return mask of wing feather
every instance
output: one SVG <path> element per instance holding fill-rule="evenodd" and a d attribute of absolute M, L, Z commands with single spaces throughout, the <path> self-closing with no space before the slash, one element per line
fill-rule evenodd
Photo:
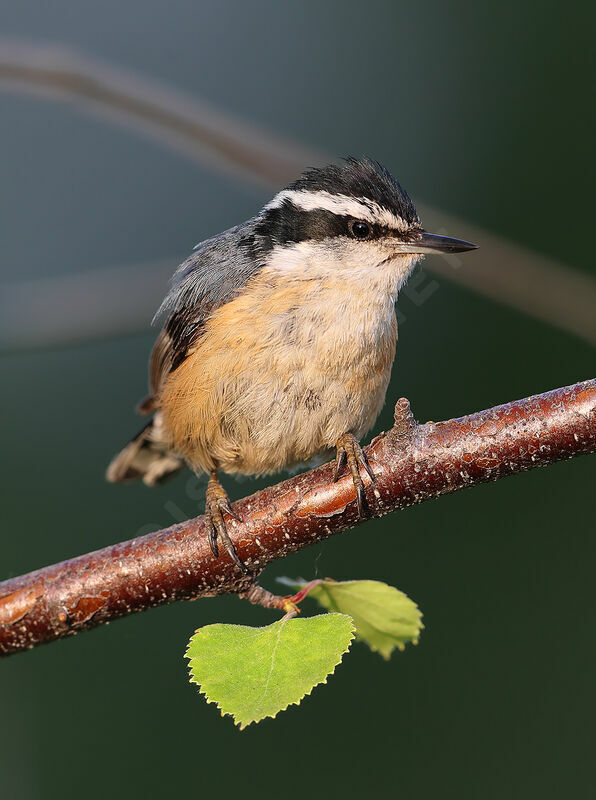
<path fill-rule="evenodd" d="M 149 379 L 150 393 L 137 408 L 142 413 L 151 413 L 159 407 L 159 395 L 166 377 L 181 364 L 192 351 L 193 347 L 200 336 L 210 315 L 234 296 L 262 266 L 263 243 L 255 228 L 260 217 L 256 217 L 247 222 L 199 244 L 188 259 L 179 266 L 172 279 L 171 288 L 155 317 L 157 319 L 167 314 L 164 326 L 157 338 L 151 354 L 149 366 Z"/>

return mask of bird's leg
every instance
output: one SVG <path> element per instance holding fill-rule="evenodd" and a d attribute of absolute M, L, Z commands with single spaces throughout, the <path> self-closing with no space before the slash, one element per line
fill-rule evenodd
<path fill-rule="evenodd" d="M 206 523 L 211 549 L 215 557 L 219 556 L 218 537 L 234 562 L 243 572 L 247 573 L 248 569 L 239 557 L 233 544 L 228 535 L 224 519 L 224 513 L 228 514 L 238 521 L 242 521 L 232 509 L 227 494 L 217 478 L 217 471 L 215 467 L 210 474 L 206 494 Z"/>
<path fill-rule="evenodd" d="M 357 497 L 357 505 L 359 514 L 361 517 L 365 516 L 366 501 L 363 481 L 359 471 L 361 466 L 365 469 L 372 483 L 376 482 L 376 479 L 365 454 L 355 437 L 350 433 L 346 433 L 339 438 L 336 445 L 336 458 L 334 476 L 334 483 L 338 480 L 346 464 L 350 470 Z"/>

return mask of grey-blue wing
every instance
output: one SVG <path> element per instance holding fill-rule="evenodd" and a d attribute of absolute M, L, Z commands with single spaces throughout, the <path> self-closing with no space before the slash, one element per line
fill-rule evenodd
<path fill-rule="evenodd" d="M 140 412 L 147 413 L 156 409 L 158 396 L 164 381 L 168 374 L 182 363 L 199 337 L 210 315 L 234 296 L 262 266 L 260 241 L 255 229 L 258 218 L 254 218 L 197 245 L 191 256 L 178 267 L 172 279 L 170 290 L 157 313 L 155 319 L 167 315 L 165 324 L 156 341 L 150 358 L 149 371 L 150 394 L 139 407 Z"/>

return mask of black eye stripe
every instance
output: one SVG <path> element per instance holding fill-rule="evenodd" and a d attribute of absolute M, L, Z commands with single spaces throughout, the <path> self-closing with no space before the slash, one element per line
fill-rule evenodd
<path fill-rule="evenodd" d="M 382 237 L 402 235 L 397 231 L 383 225 L 349 215 L 342 215 L 323 209 L 304 210 L 296 206 L 288 199 L 279 206 L 267 209 L 256 226 L 255 233 L 261 240 L 261 252 L 268 252 L 277 244 L 292 244 L 307 241 L 321 241 L 328 238 L 343 237 L 359 240 L 352 232 L 352 227 L 355 223 L 364 222 L 370 227 L 370 233 L 361 240 L 371 241 Z"/>

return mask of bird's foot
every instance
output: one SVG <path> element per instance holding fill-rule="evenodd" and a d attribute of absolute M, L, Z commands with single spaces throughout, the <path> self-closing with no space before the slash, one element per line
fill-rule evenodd
<path fill-rule="evenodd" d="M 351 433 L 346 433 L 339 438 L 336 445 L 336 456 L 334 476 L 334 483 L 338 480 L 346 464 L 350 471 L 356 492 L 357 506 L 360 517 L 364 517 L 366 509 L 366 501 L 364 485 L 360 472 L 360 466 L 365 469 L 372 483 L 376 481 L 375 476 L 371 468 L 365 453 L 356 439 Z"/>
<path fill-rule="evenodd" d="M 235 548 L 228 534 L 223 514 L 227 514 L 238 521 L 242 521 L 238 515 L 232 509 L 227 494 L 217 478 L 215 469 L 209 478 L 206 495 L 206 507 L 205 511 L 206 523 L 210 546 L 214 556 L 219 557 L 218 538 L 234 562 L 244 573 L 249 573 L 248 569 L 239 557 Z"/>

